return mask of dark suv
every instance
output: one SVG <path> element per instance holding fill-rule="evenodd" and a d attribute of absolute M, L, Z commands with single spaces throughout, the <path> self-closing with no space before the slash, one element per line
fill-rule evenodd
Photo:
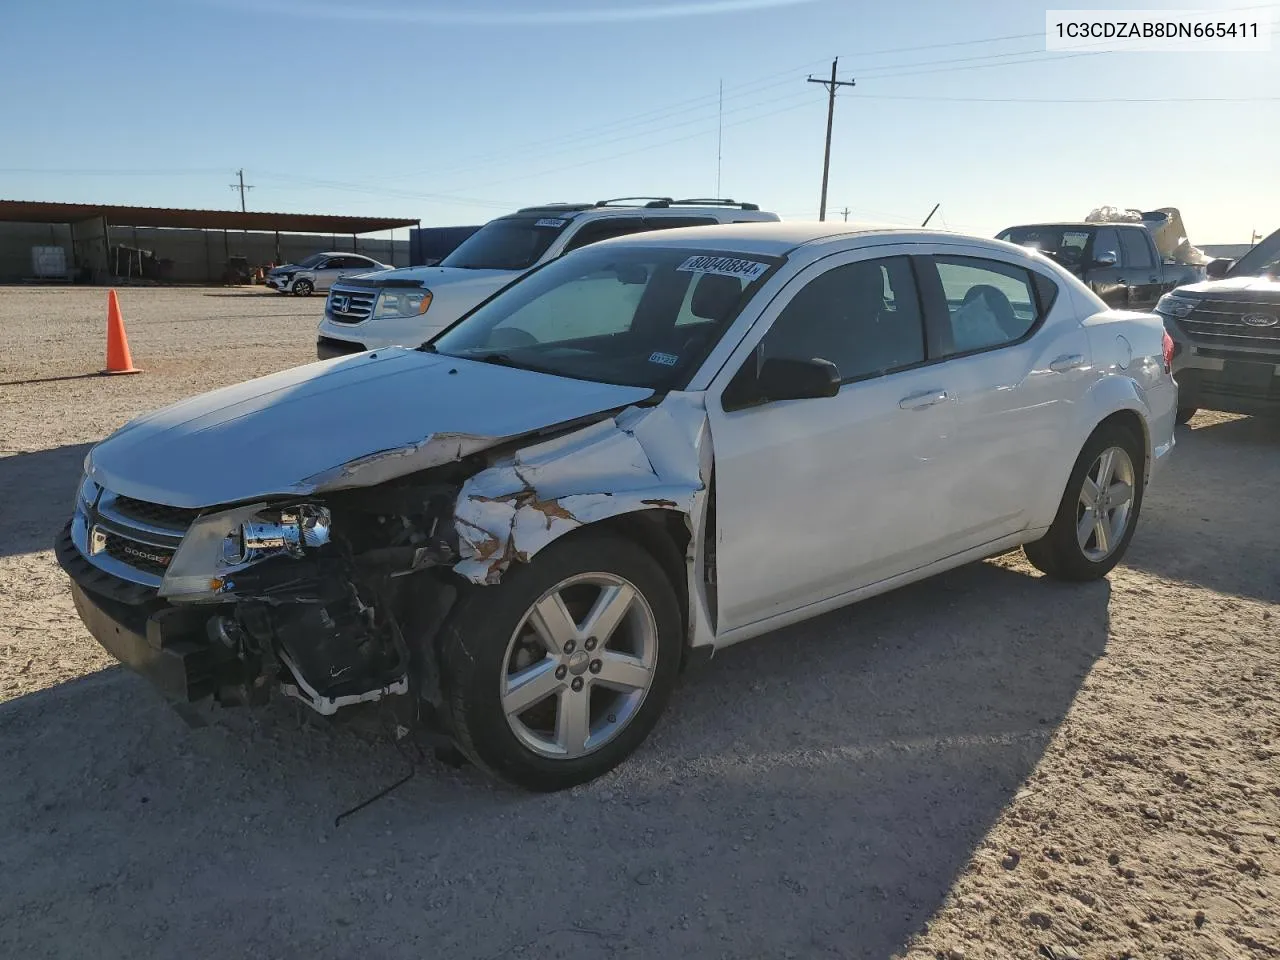
<path fill-rule="evenodd" d="M 1179 423 L 1187 423 L 1198 407 L 1245 414 L 1280 415 L 1280 230 L 1275 231 L 1237 261 L 1215 260 L 1207 266 L 1210 280 L 1178 288 L 1161 298 L 1156 307 L 1175 343 L 1174 373 L 1179 385 Z"/>

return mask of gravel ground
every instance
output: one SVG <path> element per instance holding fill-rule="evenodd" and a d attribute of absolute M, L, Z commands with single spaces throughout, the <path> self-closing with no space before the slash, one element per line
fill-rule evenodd
<path fill-rule="evenodd" d="M 527 796 L 420 756 L 413 738 L 394 745 L 380 733 L 377 710 L 338 724 L 312 720 L 290 702 L 257 713 L 203 710 L 189 727 L 140 680 L 112 665 L 78 622 L 48 544 L 67 513 L 86 446 L 136 413 L 200 391 L 309 360 L 320 302 L 240 290 L 124 290 L 121 297 L 139 377 L 101 378 L 104 291 L 3 288 L 0 301 L 0 857 L 0 957 L 351 957 L 567 957 L 622 956 L 925 958 L 1084 957 L 1246 958 L 1280 956 L 1280 548 L 1280 425 L 1211 413 L 1195 418 L 1149 498 L 1127 562 L 1104 583 L 1067 587 L 1042 580 L 1016 555 L 981 563 L 729 650 L 683 681 L 653 739 L 612 776 L 560 796 Z M 335 816 L 412 770 L 413 780 L 335 826 Z"/>

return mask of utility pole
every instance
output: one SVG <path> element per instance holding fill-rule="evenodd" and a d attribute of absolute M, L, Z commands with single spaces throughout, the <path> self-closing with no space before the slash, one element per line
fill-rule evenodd
<path fill-rule="evenodd" d="M 848 218 L 851 211 L 847 206 L 842 212 L 843 219 L 846 223 L 848 220 Z"/>
<path fill-rule="evenodd" d="M 830 80 L 816 79 L 811 76 L 806 81 L 812 83 L 820 83 L 828 90 L 829 100 L 820 207 L 819 216 L 819 221 L 825 221 L 834 110 L 835 98 L 838 87 L 845 86 L 851 87 L 855 86 L 855 81 L 837 81 L 837 75 L 838 57 L 832 63 Z"/>
<path fill-rule="evenodd" d="M 237 172 L 238 180 L 238 184 L 229 185 L 232 190 L 239 190 L 242 208 L 242 212 L 247 212 L 245 193 L 248 190 L 254 189 L 254 185 L 246 185 L 244 181 L 244 172 L 242 168 Z"/>
<path fill-rule="evenodd" d="M 719 117 L 718 126 L 717 159 L 716 187 L 714 196 L 720 198 L 722 151 L 723 115 L 723 80 L 721 79 L 719 83 Z"/>

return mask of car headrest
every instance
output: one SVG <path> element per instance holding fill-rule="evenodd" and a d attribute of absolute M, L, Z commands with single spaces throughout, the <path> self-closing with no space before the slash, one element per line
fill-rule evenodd
<path fill-rule="evenodd" d="M 699 279 L 691 300 L 690 309 L 694 316 L 703 319 L 718 321 L 726 319 L 737 304 L 741 296 L 742 288 L 741 282 L 735 277 L 713 274 L 705 274 Z"/>

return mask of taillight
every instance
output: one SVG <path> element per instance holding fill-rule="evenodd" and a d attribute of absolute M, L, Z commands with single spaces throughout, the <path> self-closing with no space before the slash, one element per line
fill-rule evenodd
<path fill-rule="evenodd" d="M 1167 331 L 1163 332 L 1163 360 L 1166 373 L 1172 373 L 1172 364 L 1175 353 L 1175 343 Z"/>

